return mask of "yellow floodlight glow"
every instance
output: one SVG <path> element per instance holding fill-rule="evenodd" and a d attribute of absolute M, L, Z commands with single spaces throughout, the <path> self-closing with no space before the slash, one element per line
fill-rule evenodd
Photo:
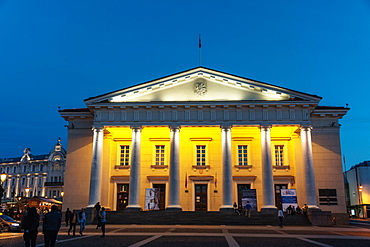
<path fill-rule="evenodd" d="M 7 176 L 7 174 L 3 172 L 0 176 L 0 179 L 2 183 L 4 182 Z"/>

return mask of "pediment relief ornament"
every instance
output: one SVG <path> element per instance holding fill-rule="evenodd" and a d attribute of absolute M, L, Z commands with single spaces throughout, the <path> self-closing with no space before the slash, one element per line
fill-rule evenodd
<path fill-rule="evenodd" d="M 198 97 L 202 97 L 206 95 L 207 91 L 207 86 L 205 81 L 196 81 L 194 84 L 194 94 Z"/>

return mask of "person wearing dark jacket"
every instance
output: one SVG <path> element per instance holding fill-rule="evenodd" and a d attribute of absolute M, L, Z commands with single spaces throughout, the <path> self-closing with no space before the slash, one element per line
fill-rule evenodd
<path fill-rule="evenodd" d="M 29 211 L 24 214 L 22 218 L 21 223 L 22 229 L 24 229 L 24 234 L 23 236 L 25 244 L 26 247 L 35 247 L 36 245 L 36 241 L 38 232 L 39 222 L 39 215 L 38 215 L 35 207 L 33 207 L 29 209 Z"/>
<path fill-rule="evenodd" d="M 59 211 L 57 206 L 53 205 L 51 208 L 51 212 L 47 213 L 44 218 L 43 223 L 43 233 L 44 235 L 45 247 L 54 247 L 55 245 L 57 235 L 59 230 L 61 226 L 61 215 Z"/>
<path fill-rule="evenodd" d="M 68 207 L 65 213 L 65 219 L 66 227 L 68 227 L 69 222 L 71 215 L 71 211 L 69 209 Z"/>

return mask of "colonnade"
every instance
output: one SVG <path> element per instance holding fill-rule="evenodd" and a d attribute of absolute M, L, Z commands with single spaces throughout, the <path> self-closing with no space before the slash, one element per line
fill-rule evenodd
<path fill-rule="evenodd" d="M 262 174 L 262 192 L 263 202 L 262 209 L 276 209 L 275 202 L 272 155 L 271 148 L 271 126 L 261 126 Z M 167 210 L 182 210 L 180 204 L 180 126 L 170 126 L 170 155 L 169 178 L 169 193 Z M 221 126 L 222 152 L 222 185 L 222 205 L 219 210 L 227 210 L 232 209 L 233 196 L 232 189 L 232 175 L 231 126 Z M 132 131 L 131 161 L 130 166 L 130 177 L 129 196 L 127 209 L 132 210 L 141 210 L 140 201 L 140 158 L 141 126 L 136 127 L 131 127 Z M 301 126 L 301 143 L 303 158 L 303 176 L 305 179 L 307 205 L 311 208 L 317 208 L 314 168 L 312 153 L 311 130 L 311 126 Z M 103 132 L 104 128 L 93 128 L 93 150 L 90 182 L 89 207 L 93 207 L 95 203 L 101 201 L 102 165 L 103 137 Z"/>

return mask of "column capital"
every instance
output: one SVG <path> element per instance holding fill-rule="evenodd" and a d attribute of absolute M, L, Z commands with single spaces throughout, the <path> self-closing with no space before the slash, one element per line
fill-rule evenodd
<path fill-rule="evenodd" d="M 99 132 L 104 130 L 105 128 L 102 126 L 93 126 L 92 129 L 94 131 Z"/>
<path fill-rule="evenodd" d="M 300 128 L 301 131 L 307 131 L 312 129 L 314 128 L 310 125 L 301 125 Z"/>
<path fill-rule="evenodd" d="M 271 129 L 273 127 L 270 125 L 260 125 L 260 127 L 259 127 L 261 131 L 267 131 Z"/>
<path fill-rule="evenodd" d="M 180 130 L 181 129 L 181 125 L 170 125 L 168 126 L 171 131 L 176 130 Z"/>
<path fill-rule="evenodd" d="M 129 127 L 132 128 L 130 129 L 137 131 L 141 131 L 143 127 L 140 125 L 133 125 Z"/>
<path fill-rule="evenodd" d="M 231 130 L 232 129 L 232 125 L 222 125 L 220 126 L 221 130 Z"/>

